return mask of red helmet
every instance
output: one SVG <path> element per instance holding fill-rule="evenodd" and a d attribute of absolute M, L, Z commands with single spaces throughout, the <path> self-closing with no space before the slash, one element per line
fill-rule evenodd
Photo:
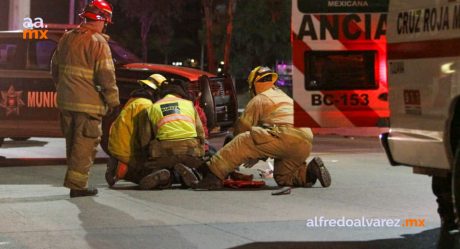
<path fill-rule="evenodd" d="M 82 13 L 78 15 L 82 18 L 87 18 L 92 20 L 108 22 L 108 23 L 112 23 L 112 8 L 111 4 L 104 0 L 93 0 L 92 2 L 87 5 L 84 9 Z"/>

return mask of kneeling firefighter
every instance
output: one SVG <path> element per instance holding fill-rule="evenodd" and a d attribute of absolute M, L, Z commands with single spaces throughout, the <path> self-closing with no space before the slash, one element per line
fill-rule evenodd
<path fill-rule="evenodd" d="M 204 130 L 201 121 L 192 101 L 188 100 L 189 99 L 187 83 L 178 80 L 174 80 L 170 82 L 164 82 L 160 88 L 160 92 L 162 99 L 158 100 L 149 110 L 149 122 L 148 126 L 151 126 L 155 136 L 150 145 L 150 159 L 143 167 L 154 172 L 144 177 L 140 182 L 140 187 L 143 189 L 166 188 L 171 186 L 171 171 L 175 171 L 179 174 L 183 184 L 187 186 L 195 185 L 199 180 L 191 168 L 198 168 L 203 162 L 202 158 L 204 154 L 205 138 Z"/>
<path fill-rule="evenodd" d="M 130 98 L 110 128 L 108 150 L 109 148 L 110 155 L 105 176 L 109 186 L 113 186 L 118 180 L 122 179 L 136 183 L 139 183 L 142 172 L 143 164 L 147 161 L 148 155 L 148 149 L 151 136 L 151 132 L 149 127 L 143 126 L 148 119 L 148 115 L 147 111 L 159 97 L 158 89 L 161 84 L 166 81 L 165 77 L 159 74 L 153 74 L 146 79 L 138 81 L 141 87 L 135 90 L 130 94 Z"/>
<path fill-rule="evenodd" d="M 278 185 L 283 186 L 310 187 L 314 185 L 318 179 L 323 187 L 328 187 L 331 183 L 330 175 L 320 158 L 316 156 L 307 166 L 306 161 L 312 149 L 313 134 L 310 128 L 294 128 L 293 123 L 293 100 L 274 85 L 279 76 L 267 67 L 259 66 L 252 70 L 248 78 L 249 90 L 252 98 L 247 105 L 245 111 L 235 125 L 234 130 L 235 137 L 213 156 L 208 163 L 200 168 L 204 178 L 194 187 L 200 189 L 217 189 L 223 187 L 222 181 L 232 172 L 242 164 L 253 165 L 260 159 L 274 158 L 274 178 Z"/>

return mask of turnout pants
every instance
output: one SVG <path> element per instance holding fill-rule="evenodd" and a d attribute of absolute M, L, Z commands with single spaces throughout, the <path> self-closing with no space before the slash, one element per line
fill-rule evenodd
<path fill-rule="evenodd" d="M 226 178 L 228 174 L 232 172 L 236 169 L 243 163 L 251 159 L 260 159 L 269 157 L 274 158 L 274 178 L 278 185 L 283 186 L 296 186 L 303 187 L 308 186 L 307 169 L 306 160 L 311 152 L 313 135 L 309 132 L 289 127 L 276 127 L 267 129 L 253 126 L 251 130 L 240 134 L 227 144 L 212 157 L 209 166 L 211 171 L 222 180 Z"/>
<path fill-rule="evenodd" d="M 68 167 L 64 182 L 64 186 L 68 188 L 80 190 L 87 189 L 88 185 L 89 172 L 94 160 L 97 151 L 96 149 L 100 142 L 102 133 L 101 125 L 102 117 L 101 115 L 61 110 L 61 128 L 66 140 L 66 151 L 67 165 Z"/>
<path fill-rule="evenodd" d="M 445 232 L 458 228 L 455 221 L 455 217 L 453 201 L 452 192 L 452 175 L 449 175 L 445 177 L 437 176 L 432 176 L 432 188 L 433 192 L 437 198 L 436 200 L 438 204 L 438 212 L 440 216 L 441 220 L 441 232 Z"/>
<path fill-rule="evenodd" d="M 137 165 L 136 169 L 132 170 L 131 164 L 125 178 L 132 182 L 139 183 L 142 178 L 153 172 L 163 169 L 173 170 L 174 164 L 181 163 L 190 168 L 197 168 L 205 162 L 201 159 L 204 154 L 203 144 L 198 139 L 192 138 L 194 139 L 178 140 L 164 140 L 166 141 L 153 140 L 150 145 L 150 154 L 151 158 L 144 164 L 142 168 Z"/>
<path fill-rule="evenodd" d="M 110 155 L 118 161 L 124 163 L 127 167 L 127 171 L 123 178 L 124 180 L 132 182 L 138 184 L 142 178 L 142 176 L 149 175 L 148 170 L 144 169 L 144 165 L 147 160 L 148 156 L 146 155 L 137 155 L 130 158 L 114 154 Z"/>

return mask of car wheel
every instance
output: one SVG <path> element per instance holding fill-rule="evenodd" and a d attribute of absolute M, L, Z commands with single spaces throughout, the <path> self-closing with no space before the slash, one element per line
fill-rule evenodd
<path fill-rule="evenodd" d="M 200 99 L 200 105 L 203 109 L 206 115 L 207 119 L 207 124 L 206 124 L 208 129 L 211 130 L 216 126 L 216 116 L 215 109 L 216 111 L 215 102 L 212 93 L 210 83 L 208 77 L 203 75 L 199 78 L 200 90 L 202 94 L 201 98 Z"/>
<path fill-rule="evenodd" d="M 11 137 L 12 140 L 17 141 L 25 141 L 31 138 L 29 137 Z"/>
<path fill-rule="evenodd" d="M 112 124 L 118 116 L 121 111 L 122 108 L 121 107 L 117 107 L 108 115 L 103 118 L 102 123 L 102 131 L 103 133 L 101 138 L 101 142 L 100 144 L 105 153 L 109 154 L 108 146 L 109 134 L 110 128 Z"/>

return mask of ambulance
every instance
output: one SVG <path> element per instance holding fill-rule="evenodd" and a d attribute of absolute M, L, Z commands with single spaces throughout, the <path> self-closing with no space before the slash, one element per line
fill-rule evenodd
<path fill-rule="evenodd" d="M 324 128 L 383 127 L 387 126 L 389 113 L 387 97 L 388 93 L 386 55 L 386 25 L 388 5 L 388 0 L 292 0 L 291 36 L 293 65 L 293 95 L 295 103 L 295 114 L 294 118 L 295 126 L 318 128 Z"/>
<path fill-rule="evenodd" d="M 456 161 L 455 154 L 460 137 L 460 105 L 458 101 L 460 94 L 460 2 L 444 0 L 434 2 L 430 0 L 419 1 L 395 1 L 390 9 L 388 35 L 389 95 L 391 116 L 389 133 L 381 135 L 391 163 L 395 165 L 401 164 L 413 166 L 416 173 L 433 174 L 444 174 L 452 170 Z"/>
<path fill-rule="evenodd" d="M 390 117 L 390 132 L 381 135 L 381 139 L 388 157 L 392 165 L 405 165 L 413 167 L 413 172 L 441 177 L 449 176 L 452 171 L 453 191 L 458 211 L 460 196 L 459 170 L 460 164 L 460 149 L 458 145 L 460 140 L 460 70 L 460 1 L 450 0 L 406 0 L 402 1 L 390 1 L 387 32 L 388 46 L 388 70 Z"/>

